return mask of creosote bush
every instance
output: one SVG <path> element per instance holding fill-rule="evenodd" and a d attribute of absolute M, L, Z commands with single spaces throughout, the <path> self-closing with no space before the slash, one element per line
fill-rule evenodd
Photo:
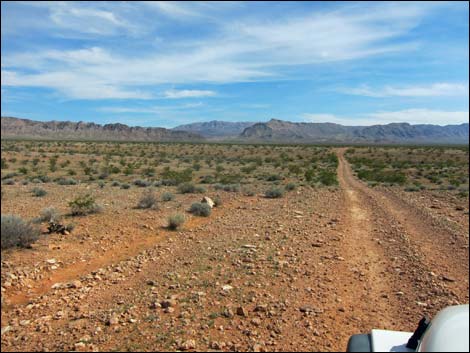
<path fill-rule="evenodd" d="M 285 187 L 286 190 L 289 191 L 295 190 L 297 186 L 295 183 L 288 183 Z"/>
<path fill-rule="evenodd" d="M 153 191 L 147 191 L 149 192 L 144 192 L 137 205 L 138 210 L 139 209 L 145 209 L 156 208 L 157 206 L 157 197 Z"/>
<path fill-rule="evenodd" d="M 194 184 L 190 183 L 183 183 L 178 186 L 178 192 L 182 194 L 191 193 L 202 193 L 206 192 L 206 189 L 204 187 L 200 186 L 195 186 Z"/>
<path fill-rule="evenodd" d="M 11 215 L 1 215 L 1 248 L 6 249 L 14 247 L 21 247 L 26 248 L 30 247 L 32 243 L 38 239 L 40 234 L 40 230 L 30 222 L 28 222 L 17 216 Z"/>
<path fill-rule="evenodd" d="M 94 197 L 90 194 L 87 194 L 76 197 L 73 201 L 69 202 L 69 206 L 71 209 L 71 214 L 75 216 L 80 215 L 84 215 L 102 212 L 102 207 L 96 203 Z"/>
<path fill-rule="evenodd" d="M 185 217 L 183 214 L 177 213 L 178 214 L 174 214 L 168 217 L 168 228 L 172 230 L 175 230 L 179 228 L 183 225 L 185 221 Z"/>
<path fill-rule="evenodd" d="M 200 203 L 198 202 L 192 204 L 189 211 L 193 214 L 197 216 L 208 217 L 211 213 L 211 208 L 208 204 L 204 203 Z"/>
<path fill-rule="evenodd" d="M 174 199 L 174 195 L 173 194 L 169 192 L 164 192 L 166 193 L 163 193 L 161 197 L 162 201 L 166 202 L 171 201 Z"/>
<path fill-rule="evenodd" d="M 43 189 L 38 187 L 34 187 L 36 188 L 33 188 L 31 192 L 32 192 L 33 196 L 38 197 L 42 197 L 46 195 L 47 194 L 46 190 Z"/>
<path fill-rule="evenodd" d="M 265 192 L 265 197 L 270 198 L 279 198 L 283 196 L 284 192 L 281 188 L 274 187 L 269 189 Z"/>

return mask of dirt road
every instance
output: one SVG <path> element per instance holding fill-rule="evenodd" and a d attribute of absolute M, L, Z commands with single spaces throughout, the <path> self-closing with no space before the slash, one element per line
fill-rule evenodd
<path fill-rule="evenodd" d="M 121 224 L 121 217 L 112 219 L 116 228 L 108 235 L 113 241 L 120 230 L 122 238 L 112 247 L 114 256 L 106 260 L 107 252 L 90 263 L 102 267 L 94 268 L 68 260 L 66 282 L 51 284 L 61 276 L 47 271 L 43 280 L 15 289 L 16 297 L 4 299 L 26 298 L 26 302 L 17 299 L 2 307 L 2 351 L 41 350 L 171 350 L 292 351 L 344 350 L 349 335 L 378 328 L 412 331 L 423 314 L 432 315 L 447 305 L 468 302 L 468 229 L 451 229 L 385 188 L 370 188 L 355 178 L 345 158 L 343 149 L 338 149 L 339 163 L 338 174 L 339 188 L 325 189 L 302 187 L 280 199 L 268 199 L 261 196 L 247 197 L 234 193 L 223 194 L 224 204 L 208 218 L 194 221 L 178 232 L 162 231 L 163 211 L 145 214 L 146 227 L 128 227 L 128 220 Z M 124 239 L 133 239 L 140 246 L 117 253 Z M 127 214 L 129 206 L 116 201 L 114 213 Z M 57 255 L 67 262 L 67 252 L 55 250 Z M 15 253 L 7 258 L 14 268 Z M 156 238 L 149 238 L 153 229 L 158 230 Z M 99 239 L 92 238 L 99 247 Z M 191 196 L 184 202 L 190 204 Z M 40 254 L 34 253 L 36 261 Z"/>

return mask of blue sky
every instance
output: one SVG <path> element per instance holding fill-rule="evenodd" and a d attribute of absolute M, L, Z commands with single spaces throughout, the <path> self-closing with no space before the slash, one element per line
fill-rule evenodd
<path fill-rule="evenodd" d="M 367 125 L 406 121 L 412 123 L 455 124 L 469 121 L 469 6 L 467 2 L 394 2 L 378 3 L 356 2 L 58 2 L 2 1 L 1 9 L 1 114 L 39 120 L 93 121 L 99 123 L 124 123 L 130 125 L 171 127 L 192 122 L 214 120 L 237 121 L 266 121 L 272 118 L 309 122 L 333 122 L 349 125 Z"/>

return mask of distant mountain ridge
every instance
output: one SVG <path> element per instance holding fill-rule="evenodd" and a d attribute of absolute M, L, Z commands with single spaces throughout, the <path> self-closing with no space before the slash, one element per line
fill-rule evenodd
<path fill-rule="evenodd" d="M 200 122 L 177 126 L 171 130 L 178 131 L 186 131 L 196 133 L 201 135 L 205 137 L 235 137 L 241 134 L 246 128 L 251 126 L 255 124 L 255 122 L 231 122 L 221 121 L 213 120 L 215 121 L 204 122 Z"/>
<path fill-rule="evenodd" d="M 469 123 L 442 126 L 427 124 L 412 125 L 408 123 L 393 123 L 384 125 L 362 126 L 345 126 L 333 123 L 314 123 L 292 122 L 275 119 L 265 122 L 232 122 L 214 121 L 182 125 L 173 129 L 157 128 L 131 127 L 119 123 L 102 125 L 93 123 L 62 121 L 53 121 L 43 122 L 10 117 L 1 117 L 1 138 L 29 138 L 83 140 L 148 141 L 160 142 L 181 141 L 226 141 L 256 143 L 349 143 L 384 144 L 469 144 Z"/>
<path fill-rule="evenodd" d="M 53 139 L 88 140 L 134 141 L 200 141 L 205 140 L 201 135 L 189 132 L 181 131 L 175 131 L 163 128 L 130 127 L 124 124 L 119 123 L 102 125 L 94 123 L 62 121 L 51 121 L 43 122 L 11 117 L 1 117 L 1 138 L 30 138 Z"/>
<path fill-rule="evenodd" d="M 245 129 L 240 136 L 244 141 L 275 142 L 310 142 L 325 143 L 329 142 L 334 143 L 414 143 L 421 144 L 425 143 L 456 144 L 469 144 L 469 124 L 465 123 L 458 125 L 449 125 L 443 126 L 427 124 L 413 125 L 406 123 L 393 123 L 384 125 L 362 126 L 347 126 L 331 123 L 297 123 L 273 119 L 265 123 L 257 123 Z"/>

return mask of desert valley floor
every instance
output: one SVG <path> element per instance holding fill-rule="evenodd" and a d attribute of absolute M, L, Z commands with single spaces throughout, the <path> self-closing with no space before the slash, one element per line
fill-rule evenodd
<path fill-rule="evenodd" d="M 425 189 L 409 193 L 399 186 L 379 185 L 372 187 L 357 177 L 342 147 L 332 150 L 338 156 L 337 173 L 338 186 L 318 187 L 302 184 L 280 198 L 266 198 L 260 188 L 249 194 L 214 189 L 210 185 L 204 194 L 179 193 L 174 200 L 160 204 L 158 210 L 134 208 L 142 192 L 136 187 L 123 189 L 86 183 L 65 186 L 51 183 L 45 184 L 47 196 L 34 198 L 30 194 L 31 185 L 2 185 L 2 214 L 16 214 L 32 220 L 45 207 L 52 204 L 65 213 L 71 197 L 80 192 L 92 192 L 105 208 L 102 213 L 77 218 L 75 229 L 69 235 L 53 234 L 42 237 L 29 249 L 2 249 L 2 351 L 46 351 L 59 350 L 96 351 L 131 350 L 288 351 L 345 350 L 349 335 L 368 332 L 373 328 L 413 331 L 422 315 L 433 315 L 445 306 L 469 302 L 468 195 L 461 197 L 450 190 Z M 172 231 L 166 228 L 167 217 L 177 209 L 184 213 L 191 203 L 217 194 L 224 201 L 207 217 L 187 216 L 187 221 L 179 230 Z"/>

